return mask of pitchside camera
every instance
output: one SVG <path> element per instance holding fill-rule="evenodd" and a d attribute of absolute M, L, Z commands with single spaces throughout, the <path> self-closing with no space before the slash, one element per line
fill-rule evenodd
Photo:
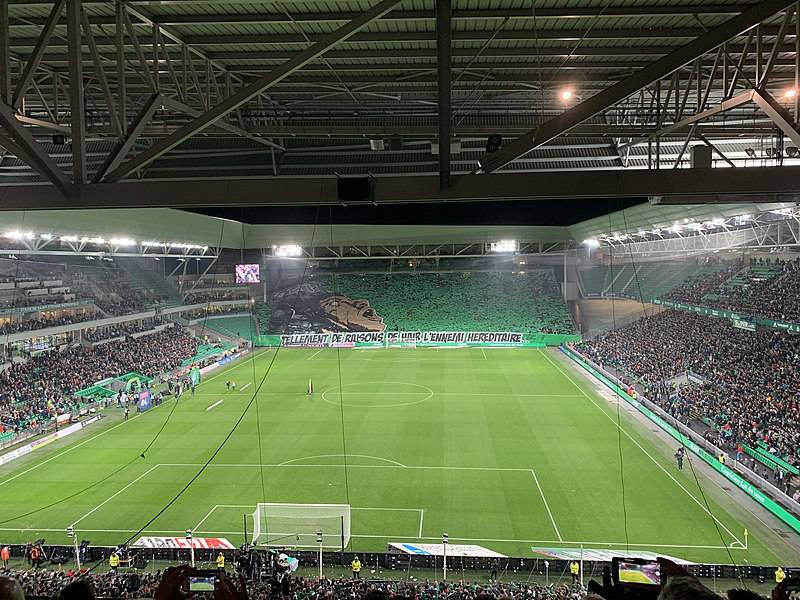
<path fill-rule="evenodd" d="M 66 532 L 69 537 L 73 537 L 74 535 L 74 529 L 71 525 L 66 528 Z"/>

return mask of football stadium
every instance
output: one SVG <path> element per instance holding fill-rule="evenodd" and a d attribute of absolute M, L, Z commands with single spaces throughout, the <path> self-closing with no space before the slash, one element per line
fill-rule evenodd
<path fill-rule="evenodd" d="M 278 1 L 0 0 L 0 598 L 278 598 L 639 599 L 792 597 L 800 583 L 800 4 L 774 0 L 699 4 L 685 0 L 532 3 L 436 0 Z"/>

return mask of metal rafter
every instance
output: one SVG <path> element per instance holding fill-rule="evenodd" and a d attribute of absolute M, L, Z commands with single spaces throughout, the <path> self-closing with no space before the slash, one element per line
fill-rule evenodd
<path fill-rule="evenodd" d="M 46 21 L 38 39 L 35 47 L 25 66 L 25 68 L 14 92 L 11 106 L 18 107 L 28 88 L 33 78 L 54 30 L 60 19 L 65 5 L 66 0 L 56 0 Z"/>
<path fill-rule="evenodd" d="M 439 0 L 436 5 L 437 15 L 437 56 L 438 84 L 437 91 L 439 107 L 438 114 L 439 165 L 440 189 L 445 190 L 450 187 L 450 165 L 451 153 L 450 149 L 451 131 L 451 9 L 451 0 Z"/>
<path fill-rule="evenodd" d="M 17 146 L 22 152 L 21 158 L 30 164 L 30 166 L 48 178 L 55 187 L 58 195 L 68 198 L 72 192 L 72 185 L 64 173 L 53 160 L 36 141 L 31 134 L 16 118 L 12 108 L 0 101 L 0 124 L 13 145 Z"/>
<path fill-rule="evenodd" d="M 185 126 L 109 174 L 106 179 L 111 182 L 118 181 L 134 171 L 147 165 L 157 158 L 196 134 L 202 131 L 288 76 L 309 62 L 321 56 L 334 46 L 346 40 L 367 24 L 392 10 L 403 0 L 383 0 L 360 16 L 308 48 L 267 75 L 244 87 L 221 103 L 198 117 L 191 123 Z"/>
<path fill-rule="evenodd" d="M 794 0 L 765 0 L 699 37 L 677 50 L 584 101 L 555 118 L 530 131 L 487 159 L 480 167 L 481 172 L 490 173 L 502 167 L 533 149 L 566 132 L 573 127 L 622 100 L 626 97 L 664 77 L 734 37 L 747 31 L 769 17 L 794 4 Z"/>

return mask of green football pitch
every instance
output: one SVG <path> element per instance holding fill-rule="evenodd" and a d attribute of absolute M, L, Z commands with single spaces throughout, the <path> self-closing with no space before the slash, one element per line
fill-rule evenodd
<path fill-rule="evenodd" d="M 445 531 L 453 543 L 479 544 L 510 556 L 532 556 L 531 547 L 649 550 L 700 562 L 762 564 L 797 563 L 796 554 L 784 539 L 719 486 L 689 468 L 677 472 L 672 459 L 673 448 L 623 410 L 619 420 L 613 400 L 575 370 L 556 349 L 403 349 L 347 350 L 285 349 L 260 351 L 226 368 L 210 372 L 195 393 L 122 422 L 119 409 L 107 409 L 108 418 L 71 439 L 54 443 L 0 469 L 0 543 L 23 542 L 44 536 L 49 543 L 69 543 L 64 530 L 69 525 L 95 545 L 119 545 L 145 528 L 143 535 L 180 535 L 192 528 L 195 536 L 224 537 L 238 545 L 243 541 L 243 515 L 251 515 L 257 503 L 350 504 L 352 551 L 383 551 L 388 542 L 438 543 Z M 235 380 L 237 391 L 226 391 L 225 380 Z M 314 395 L 306 396 L 308 378 L 314 381 Z"/>

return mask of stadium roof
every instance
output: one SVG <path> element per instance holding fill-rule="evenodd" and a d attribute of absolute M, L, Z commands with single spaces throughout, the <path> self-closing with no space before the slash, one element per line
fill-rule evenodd
<path fill-rule="evenodd" d="M 337 202 L 336 175 L 374 175 L 376 198 L 387 201 L 473 198 L 675 194 L 703 202 L 706 194 L 796 194 L 800 157 L 797 14 L 794 0 L 608 0 L 552 0 L 534 5 L 511 0 L 311 0 L 306 2 L 93 0 L 10 0 L 0 3 L 0 194 L 3 208 L 74 206 L 150 206 Z M 713 148 L 712 167 L 761 167 L 758 177 L 705 168 L 681 178 L 695 145 Z M 487 154 L 487 137 L 501 135 L 503 148 Z M 569 179 L 550 176 L 567 170 Z"/>
<path fill-rule="evenodd" d="M 113 211 L 97 209 L 75 210 L 4 211 L 0 238 L 15 239 L 27 235 L 32 239 L 55 241 L 59 237 L 95 238 L 194 245 L 211 248 L 248 249 L 267 248 L 284 245 L 298 245 L 303 247 L 348 246 L 408 246 L 413 245 L 484 244 L 510 239 L 528 245 L 527 252 L 551 252 L 577 246 L 587 240 L 653 230 L 667 229 L 673 226 L 746 216 L 757 216 L 783 211 L 797 212 L 795 203 L 770 203 L 693 206 L 664 206 L 643 204 L 580 222 L 568 227 L 544 226 L 481 225 L 475 226 L 453 225 L 273 224 L 252 224 L 174 209 L 118 209 Z"/>

